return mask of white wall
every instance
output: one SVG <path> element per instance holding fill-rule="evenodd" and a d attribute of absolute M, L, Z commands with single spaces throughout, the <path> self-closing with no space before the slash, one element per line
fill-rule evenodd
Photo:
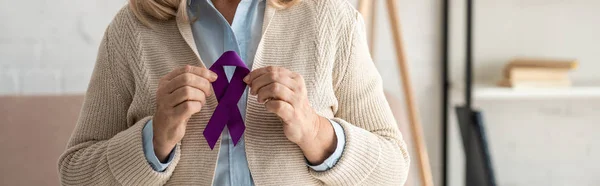
<path fill-rule="evenodd" d="M 600 37 L 600 1 L 594 0 L 507 0 L 501 1 L 487 0 L 477 1 L 476 24 L 476 57 L 478 64 L 475 70 L 478 80 L 497 80 L 500 76 L 500 71 L 496 70 L 500 68 L 510 57 L 518 55 L 566 58 L 575 58 L 580 60 L 582 66 L 571 74 L 576 84 L 600 84 L 600 76 L 596 73 L 600 66 L 600 57 L 598 44 Z"/>
<path fill-rule="evenodd" d="M 0 94 L 33 94 L 56 93 L 81 93 L 85 91 L 92 71 L 98 46 L 105 28 L 119 8 L 125 4 L 125 0 L 70 1 L 66 0 L 55 0 L 51 1 L 37 0 L 16 1 L 0 0 L 0 18 L 2 22 L 0 26 Z"/>
<path fill-rule="evenodd" d="M 599 185 L 600 181 L 597 176 L 600 172 L 597 167 L 600 145 L 600 138 L 594 132 L 600 130 L 600 98 L 581 97 L 577 98 L 527 99 L 476 99 L 475 104 L 483 113 L 498 184 L 510 186 L 549 185 Z M 600 67 L 597 43 L 600 42 L 600 1 L 593 0 L 475 0 L 474 39 L 474 71 L 477 83 L 493 83 L 501 78 L 501 68 L 511 57 L 518 56 L 576 58 L 580 60 L 580 67 L 570 74 L 575 85 L 600 86 L 600 75 L 596 72 Z M 457 87 L 461 87 L 464 71 L 464 1 L 453 1 L 452 6 L 451 58 L 453 81 Z M 464 160 L 460 138 L 454 113 L 451 113 L 450 175 L 450 185 L 464 185 Z M 462 104 L 462 89 L 453 92 L 453 104 Z"/>

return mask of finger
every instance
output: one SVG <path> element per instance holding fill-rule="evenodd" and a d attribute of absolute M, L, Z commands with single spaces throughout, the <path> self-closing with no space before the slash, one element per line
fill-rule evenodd
<path fill-rule="evenodd" d="M 211 83 L 207 79 L 191 73 L 183 73 L 172 79 L 165 87 L 165 91 L 170 94 L 171 93 L 180 88 L 186 86 L 190 86 L 198 89 L 203 91 L 205 95 L 209 96 L 212 94 L 211 87 L 212 87 Z"/>
<path fill-rule="evenodd" d="M 169 106 L 175 107 L 180 104 L 187 101 L 197 101 L 203 103 L 201 104 L 205 104 L 205 96 L 204 92 L 196 88 L 189 86 L 184 86 L 180 88 L 179 88 L 172 93 L 168 95 L 168 102 Z"/>
<path fill-rule="evenodd" d="M 287 69 L 279 67 L 272 66 L 268 66 L 262 68 L 256 69 L 250 72 L 243 80 L 245 83 L 249 84 L 255 79 L 266 73 L 271 72 L 277 72 L 282 71 Z"/>
<path fill-rule="evenodd" d="M 275 114 L 281 118 L 285 121 L 293 116 L 293 106 L 288 103 L 284 101 L 280 100 L 271 100 L 265 103 L 265 104 L 267 111 L 268 111 Z"/>
<path fill-rule="evenodd" d="M 297 88 L 298 83 L 291 77 L 292 73 L 288 72 L 279 73 L 275 73 L 269 72 L 271 73 L 266 73 L 259 77 L 258 77 L 251 82 L 250 87 L 250 92 L 252 95 L 256 95 L 261 88 L 275 82 L 277 82 L 285 86 L 293 91 Z"/>
<path fill-rule="evenodd" d="M 293 100 L 292 101 L 294 93 L 292 90 L 285 86 L 279 83 L 275 82 L 270 84 L 263 87 L 259 90 L 257 98 L 259 103 L 265 103 L 268 99 L 272 99 L 285 101 L 291 104 Z"/>
<path fill-rule="evenodd" d="M 186 73 L 191 73 L 205 78 L 212 81 L 216 80 L 217 76 L 217 74 L 213 72 L 208 69 L 201 67 L 197 67 L 189 65 L 184 66 L 176 69 L 172 71 L 163 77 L 164 82 L 165 81 L 169 81 L 181 74 Z"/>
<path fill-rule="evenodd" d="M 175 116 L 176 117 L 188 118 L 192 115 L 196 113 L 200 112 L 203 104 L 201 102 L 195 101 L 186 101 L 178 105 L 174 108 Z"/>
<path fill-rule="evenodd" d="M 302 75 L 298 74 L 299 73 L 292 72 L 291 78 L 295 80 L 298 84 L 304 85 L 305 83 L 305 81 Z"/>

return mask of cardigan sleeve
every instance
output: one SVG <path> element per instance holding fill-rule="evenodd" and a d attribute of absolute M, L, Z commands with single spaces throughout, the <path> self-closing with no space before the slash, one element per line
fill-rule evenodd
<path fill-rule="evenodd" d="M 361 16 L 356 12 L 355 20 L 351 26 L 352 31 L 346 44 L 349 51 L 346 59 L 337 59 L 334 71 L 339 76 L 339 80 L 335 87 L 335 94 L 338 100 L 338 106 L 333 119 L 343 127 L 346 138 L 346 144 L 342 155 L 336 165 L 329 170 L 324 172 L 311 171 L 312 175 L 327 185 L 403 185 L 407 178 L 410 161 L 407 148 L 384 94 L 382 84 L 382 80 L 370 56 L 366 40 L 364 24 Z"/>
<path fill-rule="evenodd" d="M 128 61 L 117 53 L 135 53 L 135 51 L 123 51 L 123 41 L 114 42 L 111 38 L 118 39 L 112 35 L 119 34 L 109 28 L 105 34 L 100 46 L 95 66 L 80 115 L 65 152 L 60 157 L 58 165 L 62 185 L 162 185 L 168 181 L 179 159 L 179 144 L 176 149 L 172 165 L 163 172 L 154 171 L 145 159 L 142 143 L 142 130 L 144 126 L 152 117 L 137 118 L 136 121 L 128 121 L 127 114 L 132 98 L 130 91 L 134 87 L 130 87 L 133 83 L 133 75 L 127 70 Z"/>

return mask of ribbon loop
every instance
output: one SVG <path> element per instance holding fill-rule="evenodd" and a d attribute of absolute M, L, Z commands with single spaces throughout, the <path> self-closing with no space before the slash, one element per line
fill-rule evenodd
<path fill-rule="evenodd" d="M 235 146 L 241 138 L 245 129 L 245 125 L 237 104 L 243 94 L 247 84 L 242 80 L 250 71 L 238 55 L 233 51 L 226 51 L 209 69 L 217 74 L 218 76 L 217 80 L 212 84 L 218 104 L 203 133 L 211 149 L 213 149 L 220 136 L 226 124 L 230 132 L 230 134 Z M 236 68 L 230 82 L 227 81 L 227 77 L 224 70 L 223 66 L 235 66 Z"/>

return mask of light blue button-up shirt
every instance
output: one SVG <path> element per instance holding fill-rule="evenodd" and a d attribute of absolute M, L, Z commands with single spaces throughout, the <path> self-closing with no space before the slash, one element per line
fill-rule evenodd
<path fill-rule="evenodd" d="M 264 13 L 266 4 L 265 0 L 241 0 L 238 6 L 231 26 L 226 20 L 215 8 L 210 0 L 188 0 L 188 13 L 192 19 L 197 19 L 192 24 L 192 31 L 197 48 L 203 62 L 209 67 L 226 51 L 232 50 L 237 52 L 249 68 L 251 69 L 255 53 L 262 35 L 262 29 Z M 232 185 L 253 185 L 252 179 L 245 153 L 245 146 L 243 137 L 235 147 L 226 127 L 221 134 L 221 147 L 219 151 L 216 170 L 213 185 L 225 186 Z M 152 141 L 153 137 L 152 124 L 152 120 L 150 120 L 143 129 L 143 142 L 145 155 L 151 167 L 157 171 L 164 171 L 169 165 L 174 155 L 172 151 L 166 163 L 161 163 L 155 155 Z M 337 147 L 333 154 L 321 164 L 314 166 L 306 164 L 316 171 L 324 171 L 334 166 L 340 157 L 342 153 L 345 143 L 345 138 L 342 127 L 337 123 L 330 120 L 337 137 Z M 247 96 L 247 88 L 238 104 L 242 115 L 245 115 Z M 228 79 L 230 79 L 235 69 L 234 67 L 225 67 L 225 71 Z"/>

